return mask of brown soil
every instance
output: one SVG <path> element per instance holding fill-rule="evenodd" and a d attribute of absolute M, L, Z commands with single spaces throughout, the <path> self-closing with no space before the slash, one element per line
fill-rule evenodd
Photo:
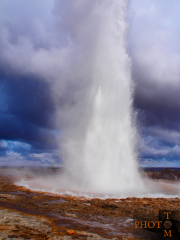
<path fill-rule="evenodd" d="M 15 186 L 12 181 L 12 178 L 4 176 L 0 176 L 0 239 L 55 239 L 98 239 L 142 239 L 157 239 L 153 233 L 140 229 L 135 229 L 133 219 L 154 220 L 158 220 L 159 209 L 168 210 L 180 210 L 180 199 L 152 198 L 137 198 L 115 199 L 108 199 L 104 200 L 96 198 L 92 199 L 74 197 L 70 196 L 50 194 L 41 192 L 34 192 L 22 187 Z"/>

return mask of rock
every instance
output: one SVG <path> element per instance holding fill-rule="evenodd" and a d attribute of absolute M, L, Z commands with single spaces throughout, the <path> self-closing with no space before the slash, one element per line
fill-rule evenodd
<path fill-rule="evenodd" d="M 67 234 L 71 235 L 75 233 L 75 231 L 73 230 L 67 230 L 67 232 L 66 230 Z"/>

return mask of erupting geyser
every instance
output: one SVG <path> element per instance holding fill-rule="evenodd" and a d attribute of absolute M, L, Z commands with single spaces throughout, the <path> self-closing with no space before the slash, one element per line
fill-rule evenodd
<path fill-rule="evenodd" d="M 69 21 L 70 34 L 75 47 L 81 49 L 75 53 L 79 68 L 72 72 L 76 80 L 79 76 L 88 82 L 85 96 L 81 99 L 84 105 L 77 104 L 73 113 L 77 111 L 76 120 L 68 130 L 63 133 L 62 151 L 64 160 L 65 175 L 68 179 L 78 190 L 105 193 L 134 192 L 143 188 L 143 184 L 138 172 L 137 163 L 137 155 L 135 149 L 136 130 L 135 129 L 132 114 L 132 94 L 131 61 L 128 56 L 126 47 L 127 21 L 127 16 L 128 0 L 89 0 L 77 1 L 67 1 L 66 6 L 66 13 L 71 14 Z"/>
<path fill-rule="evenodd" d="M 133 96 L 133 84 L 131 76 L 131 60 L 127 53 L 127 35 L 128 25 L 127 21 L 128 5 L 128 0 L 55 0 L 54 10 L 53 12 L 56 20 L 57 36 L 55 44 L 57 48 L 51 50 L 50 58 L 53 70 L 52 79 L 52 88 L 57 110 L 57 123 L 60 130 L 60 155 L 63 162 L 63 170 L 61 174 L 54 174 L 51 176 L 34 176 L 30 179 L 23 179 L 16 184 L 37 190 L 64 194 L 65 193 L 93 197 L 116 197 L 118 198 L 135 196 L 140 197 L 179 196 L 180 184 L 165 183 L 161 181 L 155 181 L 144 178 L 142 179 L 138 171 L 137 160 L 136 142 L 137 136 L 132 106 Z"/>
<path fill-rule="evenodd" d="M 60 139 L 59 143 L 60 149 L 60 156 L 63 161 L 63 170 L 61 174 L 57 174 L 41 176 L 35 176 L 32 173 L 32 178 L 23 179 L 16 184 L 36 190 L 87 196 L 92 197 L 115 197 L 119 198 L 136 196 L 139 197 L 179 196 L 180 188 L 179 184 L 150 180 L 145 177 L 142 179 L 138 171 L 136 146 L 137 136 L 135 124 L 136 120 L 133 114 L 132 104 L 133 98 L 133 84 L 131 76 L 131 60 L 127 53 L 127 33 L 128 25 L 127 21 L 128 5 L 128 0 L 55 0 L 54 10 L 53 11 L 56 22 L 56 35 L 54 43 L 54 48 L 50 49 L 49 58 L 49 62 L 50 66 L 53 71 L 48 75 L 52 82 L 52 90 L 57 109 L 57 123 L 60 130 Z"/>

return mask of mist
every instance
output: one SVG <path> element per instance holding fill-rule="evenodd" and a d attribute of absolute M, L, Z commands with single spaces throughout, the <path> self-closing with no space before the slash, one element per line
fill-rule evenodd
<path fill-rule="evenodd" d="M 172 154 L 179 156 L 179 129 L 178 120 L 174 117 L 174 112 L 167 117 L 166 111 L 171 114 L 174 109 L 178 113 L 179 105 L 177 101 L 178 91 L 173 88 L 179 89 L 179 59 L 176 53 L 177 45 L 167 32 L 169 28 L 176 37 L 176 29 L 172 29 L 173 21 L 169 12 L 169 25 L 163 27 L 161 33 L 159 30 L 165 16 L 162 1 L 157 5 L 152 1 L 148 1 L 141 6 L 139 1 L 78 1 L 47 1 L 42 7 L 33 1 L 29 6 L 19 0 L 20 8 L 10 4 L 11 0 L 3 4 L 2 13 L 0 50 L 1 71 L 2 77 L 10 79 L 7 85 L 11 86 L 15 82 L 30 81 L 29 78 L 45 85 L 42 106 L 50 106 L 43 116 L 43 125 L 33 119 L 36 127 L 33 135 L 38 137 L 32 142 L 28 134 L 28 154 L 22 158 L 21 153 L 7 152 L 3 161 L 16 159 L 20 162 L 25 162 L 29 157 L 29 162 L 34 163 L 33 159 L 53 165 L 54 149 L 64 167 L 64 172 L 59 179 L 52 180 L 44 179 L 44 186 L 50 181 L 52 186 L 57 182 L 62 183 L 62 188 L 83 191 L 110 193 L 118 193 L 127 190 L 128 194 L 138 191 L 144 191 L 144 184 L 138 171 L 139 150 L 137 148 L 137 139 L 141 139 L 140 150 L 146 161 L 150 161 L 152 155 L 162 158 L 167 154 L 172 158 Z M 136 108 L 146 112 L 144 127 L 140 126 L 143 137 L 138 137 L 136 112 L 133 108 L 133 101 Z M 145 11 L 149 12 L 147 24 L 150 29 L 143 27 L 138 19 L 145 19 Z M 13 109 L 13 104 L 9 107 L 10 98 L 4 94 L 0 97 L 8 104 L 7 109 Z M 50 139 L 46 144 L 37 142 L 48 135 Z M 169 65 L 168 55 L 171 54 L 173 61 Z M 46 146 L 45 153 L 41 153 L 42 145 Z M 20 136 L 18 140 L 23 142 L 27 139 Z M 53 134 L 54 128 L 58 133 L 54 138 Z M 151 42 L 151 36 L 155 33 L 155 39 Z M 12 13 L 13 18 L 5 17 Z M 155 16 L 156 20 L 151 23 L 151 19 Z M 166 107 L 166 100 L 170 100 Z M 168 138 L 168 145 L 164 145 Z M 51 149 L 46 150 L 51 144 Z M 30 117 L 24 116 L 25 120 Z M 157 28 L 154 27 L 158 21 Z M 158 65 L 153 63 L 158 61 Z M 14 114 L 19 114 L 17 110 Z M 18 94 L 22 95 L 19 90 Z M 4 133 L 3 137 L 8 134 Z M 145 36 L 149 36 L 148 40 Z M 19 85 L 24 86 L 25 83 Z M 53 109 L 52 113 L 49 109 Z"/>

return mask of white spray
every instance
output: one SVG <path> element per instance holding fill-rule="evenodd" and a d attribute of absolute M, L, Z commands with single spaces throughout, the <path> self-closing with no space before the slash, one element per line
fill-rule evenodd
<path fill-rule="evenodd" d="M 70 13 L 70 35 L 75 44 L 76 48 L 81 50 L 76 54 L 76 61 L 79 63 L 74 63 L 77 69 L 73 71 L 74 81 L 78 78 L 85 78 L 82 80 L 88 82 L 84 95 L 71 111 L 72 115 L 75 119 L 63 134 L 61 145 L 66 173 L 65 173 L 72 185 L 76 185 L 77 189 L 85 191 L 109 193 L 128 192 L 132 192 L 142 188 L 142 183 L 138 171 L 136 162 L 137 158 L 135 151 L 135 130 L 132 119 L 132 91 L 131 68 L 131 62 L 126 51 L 127 17 L 128 0 L 86 0 L 80 1 L 76 0 L 66 5 L 66 13 Z M 74 16 L 74 26 L 72 22 Z"/>

